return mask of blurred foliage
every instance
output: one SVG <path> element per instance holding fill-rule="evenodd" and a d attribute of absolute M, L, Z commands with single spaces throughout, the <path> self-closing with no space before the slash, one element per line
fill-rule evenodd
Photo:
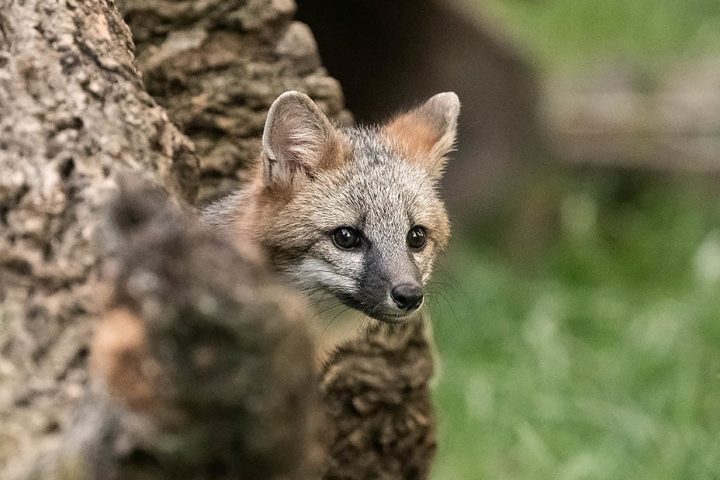
<path fill-rule="evenodd" d="M 459 239 L 436 275 L 438 282 L 432 312 L 442 365 L 436 396 L 441 416 L 440 449 L 434 475 L 436 480 L 479 479 L 720 479 L 720 221 L 720 202 L 714 201 L 716 184 L 655 177 L 649 180 L 615 173 L 589 174 L 584 171 L 564 184 L 560 210 L 560 230 L 534 268 L 513 267 L 499 250 L 470 238 Z"/>
<path fill-rule="evenodd" d="M 439 268 L 431 310 L 442 365 L 436 397 L 440 413 L 440 446 L 434 480 L 577 479 L 719 479 L 720 475 L 720 211 L 717 180 L 701 176 L 576 169 L 554 177 L 553 183 L 538 178 L 540 201 L 528 190 L 529 217 L 542 219 L 526 231 L 521 221 L 515 231 L 537 245 L 531 257 L 523 259 L 522 250 L 493 232 L 458 235 L 444 265 Z M 595 66 L 628 67 L 655 77 L 677 60 L 684 62 L 720 53 L 720 0 L 457 0 L 480 11 L 483 21 L 498 20 L 498 28 L 516 40 L 541 71 L 568 76 L 585 75 Z"/>
<path fill-rule="evenodd" d="M 564 66 L 580 66 L 609 62 L 624 63 L 635 66 L 652 68 L 669 60 L 685 58 L 688 54 L 700 56 L 720 52 L 720 0 L 481 0 L 461 0 L 471 8 L 479 9 L 500 21 L 502 27 L 524 46 L 541 67 Z"/>

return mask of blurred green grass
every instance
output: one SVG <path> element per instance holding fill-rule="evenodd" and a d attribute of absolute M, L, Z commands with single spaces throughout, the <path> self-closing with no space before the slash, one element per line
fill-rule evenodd
<path fill-rule="evenodd" d="M 720 1 L 716 0 L 485 0 L 463 0 L 468 6 L 489 14 L 500 22 L 502 27 L 525 48 L 541 67 L 594 65 L 598 63 L 617 62 L 652 69 L 666 62 L 694 56 L 702 56 L 720 51 Z"/>
<path fill-rule="evenodd" d="M 435 395 L 440 417 L 440 447 L 433 478 L 437 480 L 512 479 L 720 479 L 720 202 L 714 200 L 714 187 L 698 189 L 698 182 L 653 181 L 635 188 L 631 195 L 618 194 L 616 182 L 597 176 L 576 177 L 563 186 L 558 232 L 534 267 L 513 266 L 498 249 L 471 237 L 458 238 L 443 267 L 436 274 L 442 294 L 431 303 L 433 323 L 442 361 L 441 376 Z"/>
<path fill-rule="evenodd" d="M 507 255 L 508 247 L 491 235 L 457 235 L 443 267 L 436 274 L 438 295 L 430 305 L 442 365 L 435 396 L 440 418 L 439 450 L 433 476 L 434 480 L 585 479 L 720 480 L 720 203 L 717 199 L 718 185 L 704 178 L 659 176 L 639 181 L 627 172 L 574 172 L 559 187 L 559 223 L 534 259 L 525 263 Z M 685 62 L 720 53 L 720 0 L 463 0 L 516 41 L 539 70 L 572 77 L 585 75 L 598 65 L 628 66 L 646 74 L 651 81 L 675 62 Z"/>

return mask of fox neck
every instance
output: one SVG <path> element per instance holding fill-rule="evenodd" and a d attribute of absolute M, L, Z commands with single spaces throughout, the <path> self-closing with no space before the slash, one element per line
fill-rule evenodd
<path fill-rule="evenodd" d="M 339 304 L 335 307 L 326 308 L 316 315 L 313 319 L 310 327 L 312 331 L 316 346 L 316 365 L 321 366 L 327 364 L 331 359 L 335 351 L 340 347 L 360 339 L 366 327 L 375 321 L 358 310 L 351 309 Z"/>

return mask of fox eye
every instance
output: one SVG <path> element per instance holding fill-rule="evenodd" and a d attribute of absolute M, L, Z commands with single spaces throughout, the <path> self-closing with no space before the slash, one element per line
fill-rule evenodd
<path fill-rule="evenodd" d="M 413 226 L 410 230 L 407 236 L 407 243 L 410 248 L 416 250 L 422 249 L 425 245 L 427 240 L 426 231 L 425 227 L 419 226 Z"/>
<path fill-rule="evenodd" d="M 334 243 L 338 248 L 345 249 L 352 249 L 358 247 L 360 243 L 361 237 L 360 233 L 355 229 L 351 227 L 341 227 L 336 229 L 332 233 L 332 238 Z"/>

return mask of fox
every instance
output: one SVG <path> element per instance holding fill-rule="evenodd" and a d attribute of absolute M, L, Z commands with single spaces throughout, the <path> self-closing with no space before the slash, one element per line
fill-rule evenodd
<path fill-rule="evenodd" d="M 450 154 L 455 149 L 460 101 L 454 92 L 439 93 L 415 108 L 396 115 L 383 124 L 371 126 L 339 127 L 329 120 L 316 103 L 303 93 L 288 90 L 271 103 L 262 135 L 262 152 L 250 168 L 246 184 L 235 192 L 206 206 L 201 212 L 201 221 L 247 249 L 247 244 L 258 246 L 260 255 L 270 263 L 272 269 L 305 294 L 318 314 L 311 327 L 317 339 L 317 362 L 326 363 L 338 347 L 358 336 L 372 322 L 397 325 L 422 318 L 426 290 L 436 258 L 447 246 L 450 236 L 450 221 L 439 191 L 440 181 Z"/>

